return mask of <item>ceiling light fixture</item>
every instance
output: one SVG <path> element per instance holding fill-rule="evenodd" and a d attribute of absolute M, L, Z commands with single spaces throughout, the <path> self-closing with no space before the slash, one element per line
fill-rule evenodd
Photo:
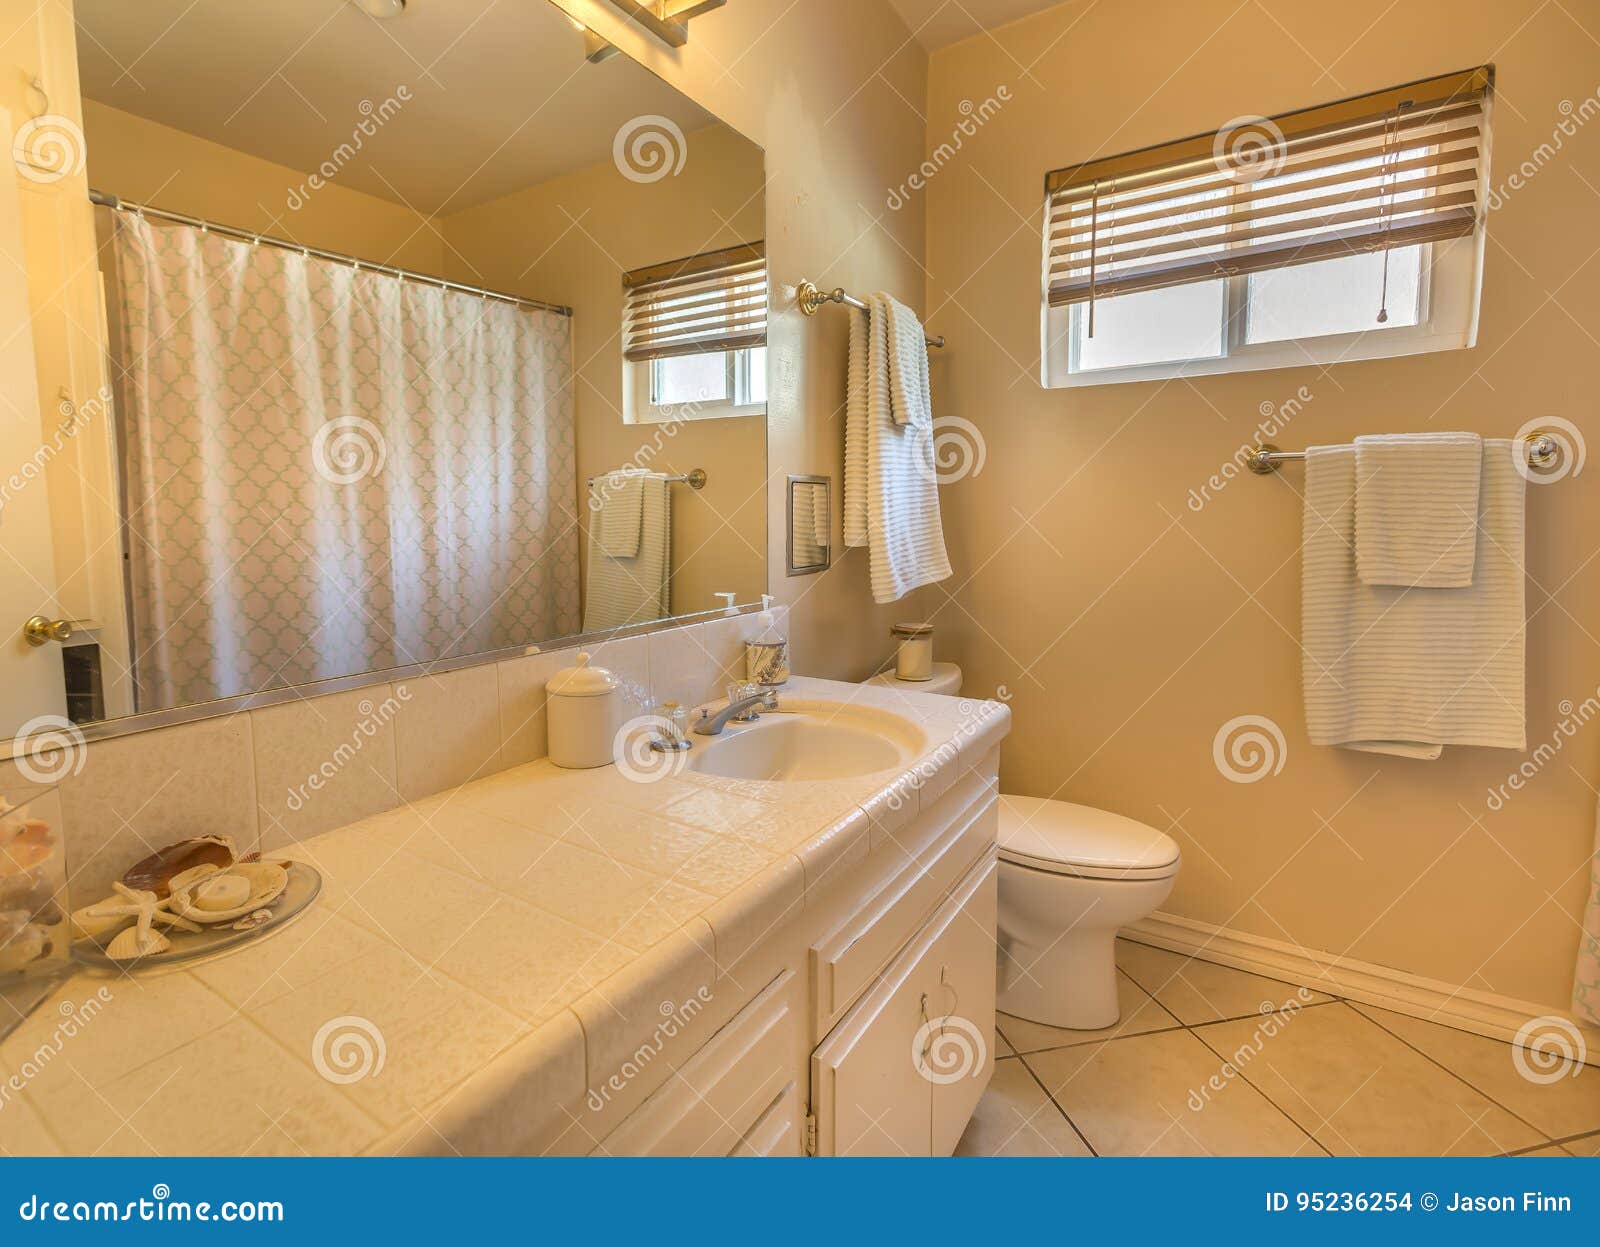
<path fill-rule="evenodd" d="M 385 20 L 400 16 L 405 11 L 407 0 L 353 0 L 357 7 L 367 15 L 376 19 Z"/>

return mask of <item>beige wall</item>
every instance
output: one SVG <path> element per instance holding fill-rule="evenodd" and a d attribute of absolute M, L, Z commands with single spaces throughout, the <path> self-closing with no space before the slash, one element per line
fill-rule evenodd
<path fill-rule="evenodd" d="M 94 101 L 83 101 L 89 185 L 122 198 L 305 244 L 431 274 L 444 275 L 444 242 L 433 220 L 400 204 L 339 185 L 336 181 L 305 193 L 306 174 Z M 297 191 L 303 202 L 298 208 L 289 206 Z"/>
<path fill-rule="evenodd" d="M 770 385 L 766 494 L 768 566 L 772 592 L 793 606 L 789 627 L 798 670 L 823 677 L 856 678 L 870 673 L 891 648 L 887 630 L 894 620 L 919 614 L 915 601 L 879 608 L 871 602 L 865 549 L 848 552 L 827 574 L 785 578 L 784 482 L 789 472 L 828 474 L 834 479 L 834 548 L 839 549 L 846 319 L 836 308 L 807 320 L 793 307 L 793 285 L 803 278 L 856 291 L 886 289 L 916 307 L 922 296 L 923 219 L 918 211 L 886 212 L 883 198 L 922 158 L 926 57 L 884 0 L 740 0 L 693 22 L 688 46 L 670 52 L 651 42 L 602 0 L 554 0 L 565 10 L 618 45 L 766 150 L 767 240 L 773 305 L 769 325 Z"/>
<path fill-rule="evenodd" d="M 640 447 L 651 447 L 648 467 L 673 474 L 703 467 L 709 481 L 701 493 L 673 487 L 672 610 L 680 614 L 714 609 L 716 591 L 734 591 L 740 604 L 757 601 L 767 584 L 764 494 L 766 431 L 763 417 L 697 420 L 668 426 L 625 424 L 620 330 L 623 304 L 621 275 L 628 270 L 764 237 L 763 157 L 759 148 L 725 126 L 712 126 L 686 135 L 686 158 L 679 174 L 650 183 L 625 179 L 609 156 L 605 161 L 442 219 L 451 277 L 573 307 L 579 482 L 633 460 Z M 586 531 L 585 489 L 575 481 L 573 504 Z"/>
<path fill-rule="evenodd" d="M 1591 9 L 1521 0 L 1357 0 L 1237 6 L 1224 0 L 1143 0 L 1138 5 L 1069 4 L 935 54 L 929 74 L 928 148 L 946 139 L 964 112 L 1008 84 L 1012 97 L 927 187 L 929 315 L 952 342 L 934 376 L 940 412 L 974 420 L 987 442 L 983 473 L 945 490 L 946 528 L 958 574 L 936 615 L 946 651 L 967 669 L 969 692 L 1011 690 L 1016 721 L 1003 758 L 1005 789 L 1101 805 L 1173 830 L 1185 864 L 1167 911 L 1502 994 L 1562 1007 L 1569 993 L 1600 781 L 1600 725 L 1583 730 L 1499 813 L 1486 808 L 1487 791 L 1526 759 L 1507 750 L 1449 749 L 1437 763 L 1383 759 L 1310 746 L 1304 732 L 1299 680 L 1299 468 L 1274 479 L 1234 479 L 1196 513 L 1187 499 L 1252 436 L 1264 403 L 1283 404 L 1303 385 L 1313 397 L 1276 440 L 1288 449 L 1379 431 L 1468 429 L 1507 437 L 1528 419 L 1555 414 L 1588 425 L 1600 352 L 1600 275 L 1587 244 L 1600 189 L 1600 119 L 1581 131 L 1490 218 L 1479 343 L 1473 351 L 1169 382 L 1044 391 L 1037 382 L 1041 178 L 1048 169 L 1191 134 L 1246 114 L 1272 114 L 1492 60 L 1499 76 L 1492 142 L 1496 183 L 1547 141 L 1565 114 L 1600 88 L 1600 28 Z M 1600 560 L 1593 559 L 1600 501 L 1588 475 L 1528 491 L 1529 746 L 1551 739 L 1564 698 L 1580 704 L 1600 685 Z M 1265 714 L 1287 734 L 1287 764 L 1275 779 L 1230 784 L 1212 763 L 1213 736 L 1227 719 Z"/>

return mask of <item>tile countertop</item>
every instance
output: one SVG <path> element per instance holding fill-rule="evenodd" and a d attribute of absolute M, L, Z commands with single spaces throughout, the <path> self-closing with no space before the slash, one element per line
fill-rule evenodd
<path fill-rule="evenodd" d="M 926 745 L 911 769 L 829 781 L 771 783 L 733 780 L 687 771 L 643 783 L 616 766 L 569 772 L 540 759 L 317 836 L 269 857 L 305 860 L 323 872 L 323 892 L 309 910 L 280 931 L 230 954 L 164 973 L 74 976 L 0 1044 L 0 1154 L 345 1154 L 376 1151 L 508 1151 L 544 1116 L 547 1125 L 650 1037 L 649 1010 L 620 1008 L 622 1000 L 681 1001 L 728 969 L 837 869 L 847 869 L 996 747 L 1009 728 L 1009 710 L 997 703 L 797 677 L 780 694 L 783 707 L 819 700 L 893 711 L 921 725 Z"/>

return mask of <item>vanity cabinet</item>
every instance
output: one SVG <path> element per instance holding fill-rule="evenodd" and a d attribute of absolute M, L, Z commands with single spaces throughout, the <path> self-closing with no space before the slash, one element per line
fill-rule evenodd
<path fill-rule="evenodd" d="M 811 1055 L 811 1075 L 816 1153 L 824 1155 L 948 1155 L 953 1149 L 992 1073 L 995 1000 L 996 858 L 990 849 L 879 980 L 845 1016 Z"/>
<path fill-rule="evenodd" d="M 877 836 L 857 871 L 781 928 L 734 973 L 719 980 L 718 992 L 729 1008 L 706 1037 L 660 1057 L 673 1066 L 671 1075 L 609 1132 L 594 1152 L 612 1155 L 948 1155 L 953 1151 L 992 1075 L 996 986 L 998 788 L 994 755 L 967 771 L 909 821 Z"/>

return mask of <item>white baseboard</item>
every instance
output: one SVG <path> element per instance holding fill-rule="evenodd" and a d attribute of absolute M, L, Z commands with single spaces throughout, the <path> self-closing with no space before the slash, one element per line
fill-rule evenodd
<path fill-rule="evenodd" d="M 1529 1020 L 1542 1017 L 1562 1017 L 1578 1026 L 1591 1053 L 1600 1054 L 1600 1029 L 1577 1021 L 1567 1012 L 1530 1002 L 1455 985 L 1398 970 L 1158 911 L 1123 930 L 1125 938 L 1258 974 L 1492 1038 L 1510 1041 Z"/>

